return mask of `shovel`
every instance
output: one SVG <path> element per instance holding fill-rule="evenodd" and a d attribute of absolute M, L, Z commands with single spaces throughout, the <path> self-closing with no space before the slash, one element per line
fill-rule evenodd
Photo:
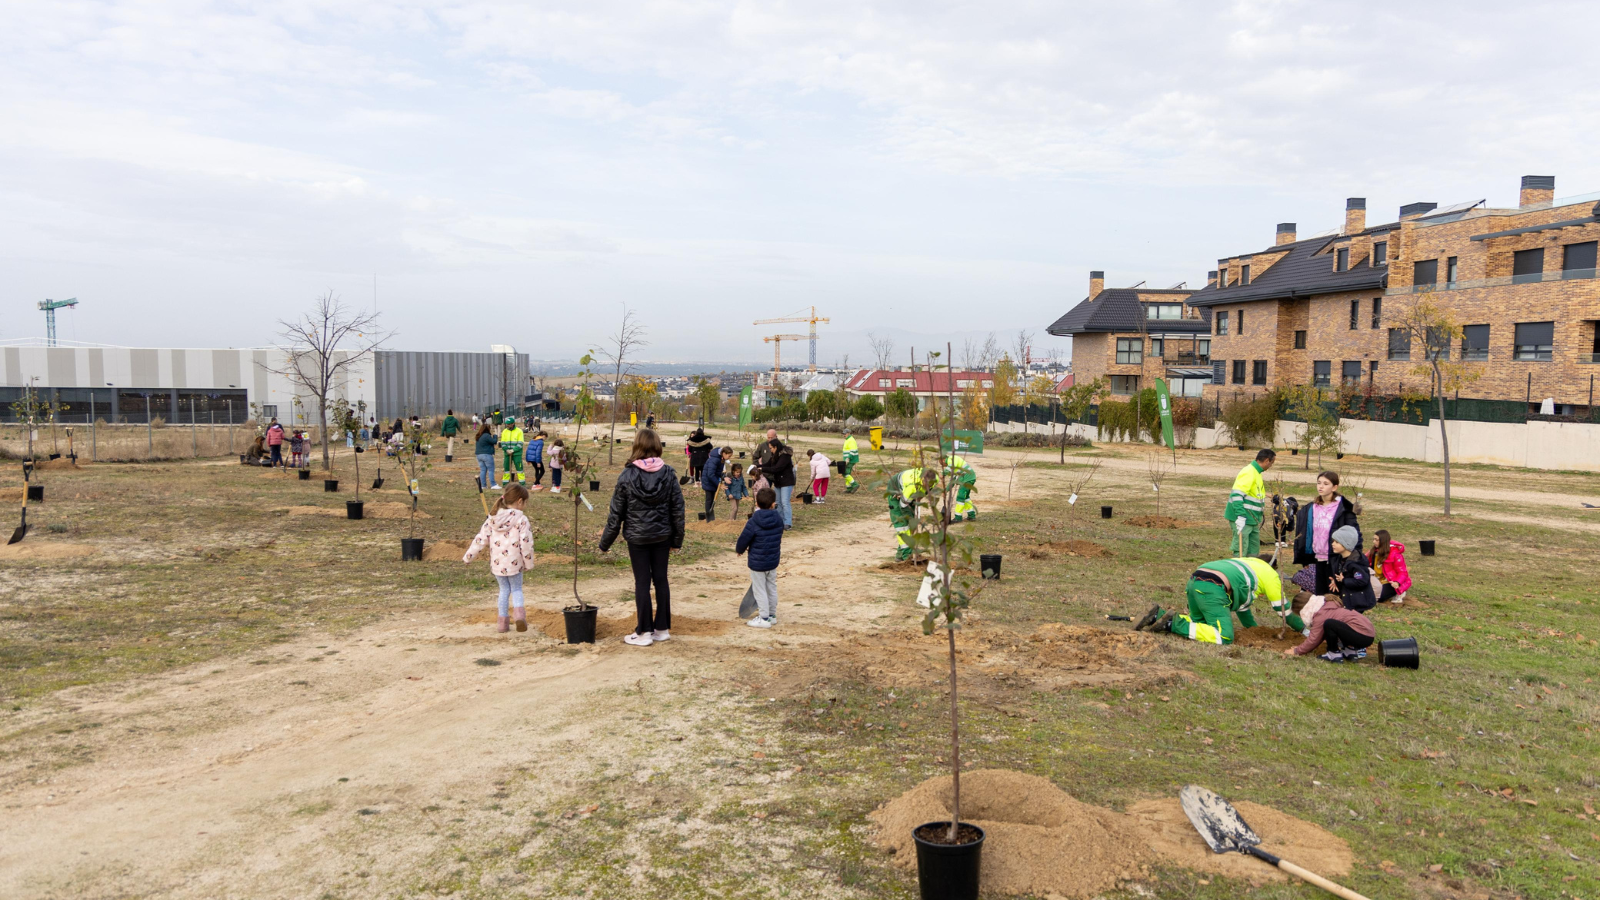
<path fill-rule="evenodd" d="M 748 586 L 742 599 L 739 610 L 739 617 L 743 619 L 747 619 L 756 614 L 758 610 L 758 606 L 753 594 L 753 588 Z"/>
<path fill-rule="evenodd" d="M 489 508 L 484 493 L 484 487 L 481 474 L 475 479 L 478 487 L 478 491 L 480 499 L 480 503 L 483 509 L 486 518 L 490 517 Z"/>
<path fill-rule="evenodd" d="M 1258 845 L 1262 840 L 1243 820 L 1235 808 L 1217 794 L 1196 785 L 1188 785 L 1180 793 L 1180 801 L 1185 814 L 1214 853 L 1237 852 L 1253 856 L 1285 872 L 1346 900 L 1369 900 L 1361 895 L 1263 850 Z"/>
<path fill-rule="evenodd" d="M 381 464 L 383 453 L 380 448 L 380 453 L 376 476 L 371 486 L 371 490 L 381 489 L 384 481 L 381 475 Z"/>
<path fill-rule="evenodd" d="M 8 545 L 17 543 L 23 540 L 28 531 L 28 525 L 26 519 L 28 488 L 25 482 L 23 494 L 23 504 L 21 512 L 21 521 L 19 525 L 13 532 L 7 542 Z"/>

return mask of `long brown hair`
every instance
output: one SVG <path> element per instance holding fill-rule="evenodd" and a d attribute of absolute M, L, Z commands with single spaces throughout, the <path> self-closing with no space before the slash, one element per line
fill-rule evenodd
<path fill-rule="evenodd" d="M 475 435 L 475 439 L 481 437 L 485 434 L 490 432 L 490 427 L 487 421 L 483 421 L 480 425 L 478 430 Z"/>
<path fill-rule="evenodd" d="M 1387 530 L 1381 529 L 1374 532 L 1376 540 L 1372 552 L 1372 563 L 1377 566 L 1385 562 L 1390 551 L 1391 537 Z"/>
<path fill-rule="evenodd" d="M 495 502 L 491 510 L 492 515 L 519 502 L 524 502 L 530 498 L 530 491 L 521 483 L 514 482 L 506 486 L 503 493 Z"/>
<path fill-rule="evenodd" d="M 647 427 L 638 429 L 633 440 L 629 458 L 629 463 L 648 458 L 659 458 L 663 452 L 664 446 L 656 432 Z"/>
<path fill-rule="evenodd" d="M 1340 484 L 1340 477 L 1337 472 L 1329 470 L 1321 471 L 1317 476 L 1319 480 L 1325 478 L 1329 480 L 1336 490 L 1329 496 L 1329 503 L 1335 498 L 1341 496 L 1337 489 Z M 1319 493 L 1313 502 L 1319 505 L 1323 503 L 1323 498 Z"/>

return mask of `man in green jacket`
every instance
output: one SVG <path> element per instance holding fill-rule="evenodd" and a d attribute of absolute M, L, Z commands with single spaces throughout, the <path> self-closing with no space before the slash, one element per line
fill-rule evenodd
<path fill-rule="evenodd" d="M 449 409 L 442 425 L 441 434 L 447 438 L 446 460 L 453 458 L 453 447 L 454 439 L 460 429 L 459 423 L 453 414 L 453 409 Z"/>
<path fill-rule="evenodd" d="M 1299 618 L 1288 613 L 1289 607 L 1279 575 L 1269 564 L 1255 557 L 1220 560 L 1201 564 L 1191 576 L 1186 587 L 1187 615 L 1164 610 L 1158 605 L 1152 606 L 1136 625 L 1134 629 L 1174 633 L 1202 643 L 1232 644 L 1235 633 L 1233 618 L 1236 614 L 1242 627 L 1256 627 L 1252 607 L 1257 595 L 1266 598 L 1277 613 L 1288 618 L 1288 624 L 1300 631 L 1305 626 Z"/>
<path fill-rule="evenodd" d="M 1225 510 L 1224 517 L 1230 524 L 1233 536 L 1229 551 L 1234 557 L 1245 556 L 1253 557 L 1260 553 L 1260 528 L 1265 516 L 1266 490 L 1262 474 L 1274 465 L 1276 453 L 1270 449 L 1262 449 L 1257 454 L 1255 460 L 1239 471 L 1233 484 Z"/>

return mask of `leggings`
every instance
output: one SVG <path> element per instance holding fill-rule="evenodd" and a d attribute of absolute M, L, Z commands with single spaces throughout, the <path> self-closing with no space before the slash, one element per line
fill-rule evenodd
<path fill-rule="evenodd" d="M 553 486 L 558 489 L 562 486 L 562 477 L 563 469 L 560 467 L 552 467 L 551 472 Z"/>
<path fill-rule="evenodd" d="M 534 484 L 539 486 L 545 473 L 545 465 L 541 462 L 536 461 L 531 463 L 534 476 Z"/>
<path fill-rule="evenodd" d="M 830 481 L 829 477 L 828 478 L 813 479 L 811 486 L 811 492 L 816 500 L 824 499 L 828 491 Z"/>
<path fill-rule="evenodd" d="M 1396 589 L 1392 583 L 1383 583 L 1381 593 L 1376 599 L 1380 602 L 1390 600 L 1396 597 L 1398 593 Z"/>
<path fill-rule="evenodd" d="M 496 576 L 499 588 L 499 593 L 497 607 L 499 616 L 504 617 L 508 615 L 508 599 L 510 606 L 520 610 L 524 608 L 524 598 L 522 584 L 524 574 L 520 572 L 509 576 Z"/>
<path fill-rule="evenodd" d="M 1337 652 L 1347 649 L 1361 649 L 1370 646 L 1373 641 L 1372 637 L 1360 634 L 1345 623 L 1335 620 L 1327 620 L 1324 624 L 1324 636 L 1329 652 Z"/>
<path fill-rule="evenodd" d="M 668 564 L 671 541 L 661 541 L 649 544 L 628 543 L 628 551 L 635 582 L 635 597 L 638 620 L 635 633 L 640 634 L 670 630 L 670 589 L 668 581 Z M 652 613 L 651 586 L 655 587 L 655 607 Z"/>

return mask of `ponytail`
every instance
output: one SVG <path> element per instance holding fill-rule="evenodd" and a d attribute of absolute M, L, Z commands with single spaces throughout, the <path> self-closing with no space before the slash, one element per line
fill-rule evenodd
<path fill-rule="evenodd" d="M 531 496 L 528 490 L 522 483 L 511 483 L 505 489 L 503 493 L 495 502 L 491 510 L 491 515 L 497 514 L 503 509 L 508 508 L 517 502 L 524 502 Z"/>

